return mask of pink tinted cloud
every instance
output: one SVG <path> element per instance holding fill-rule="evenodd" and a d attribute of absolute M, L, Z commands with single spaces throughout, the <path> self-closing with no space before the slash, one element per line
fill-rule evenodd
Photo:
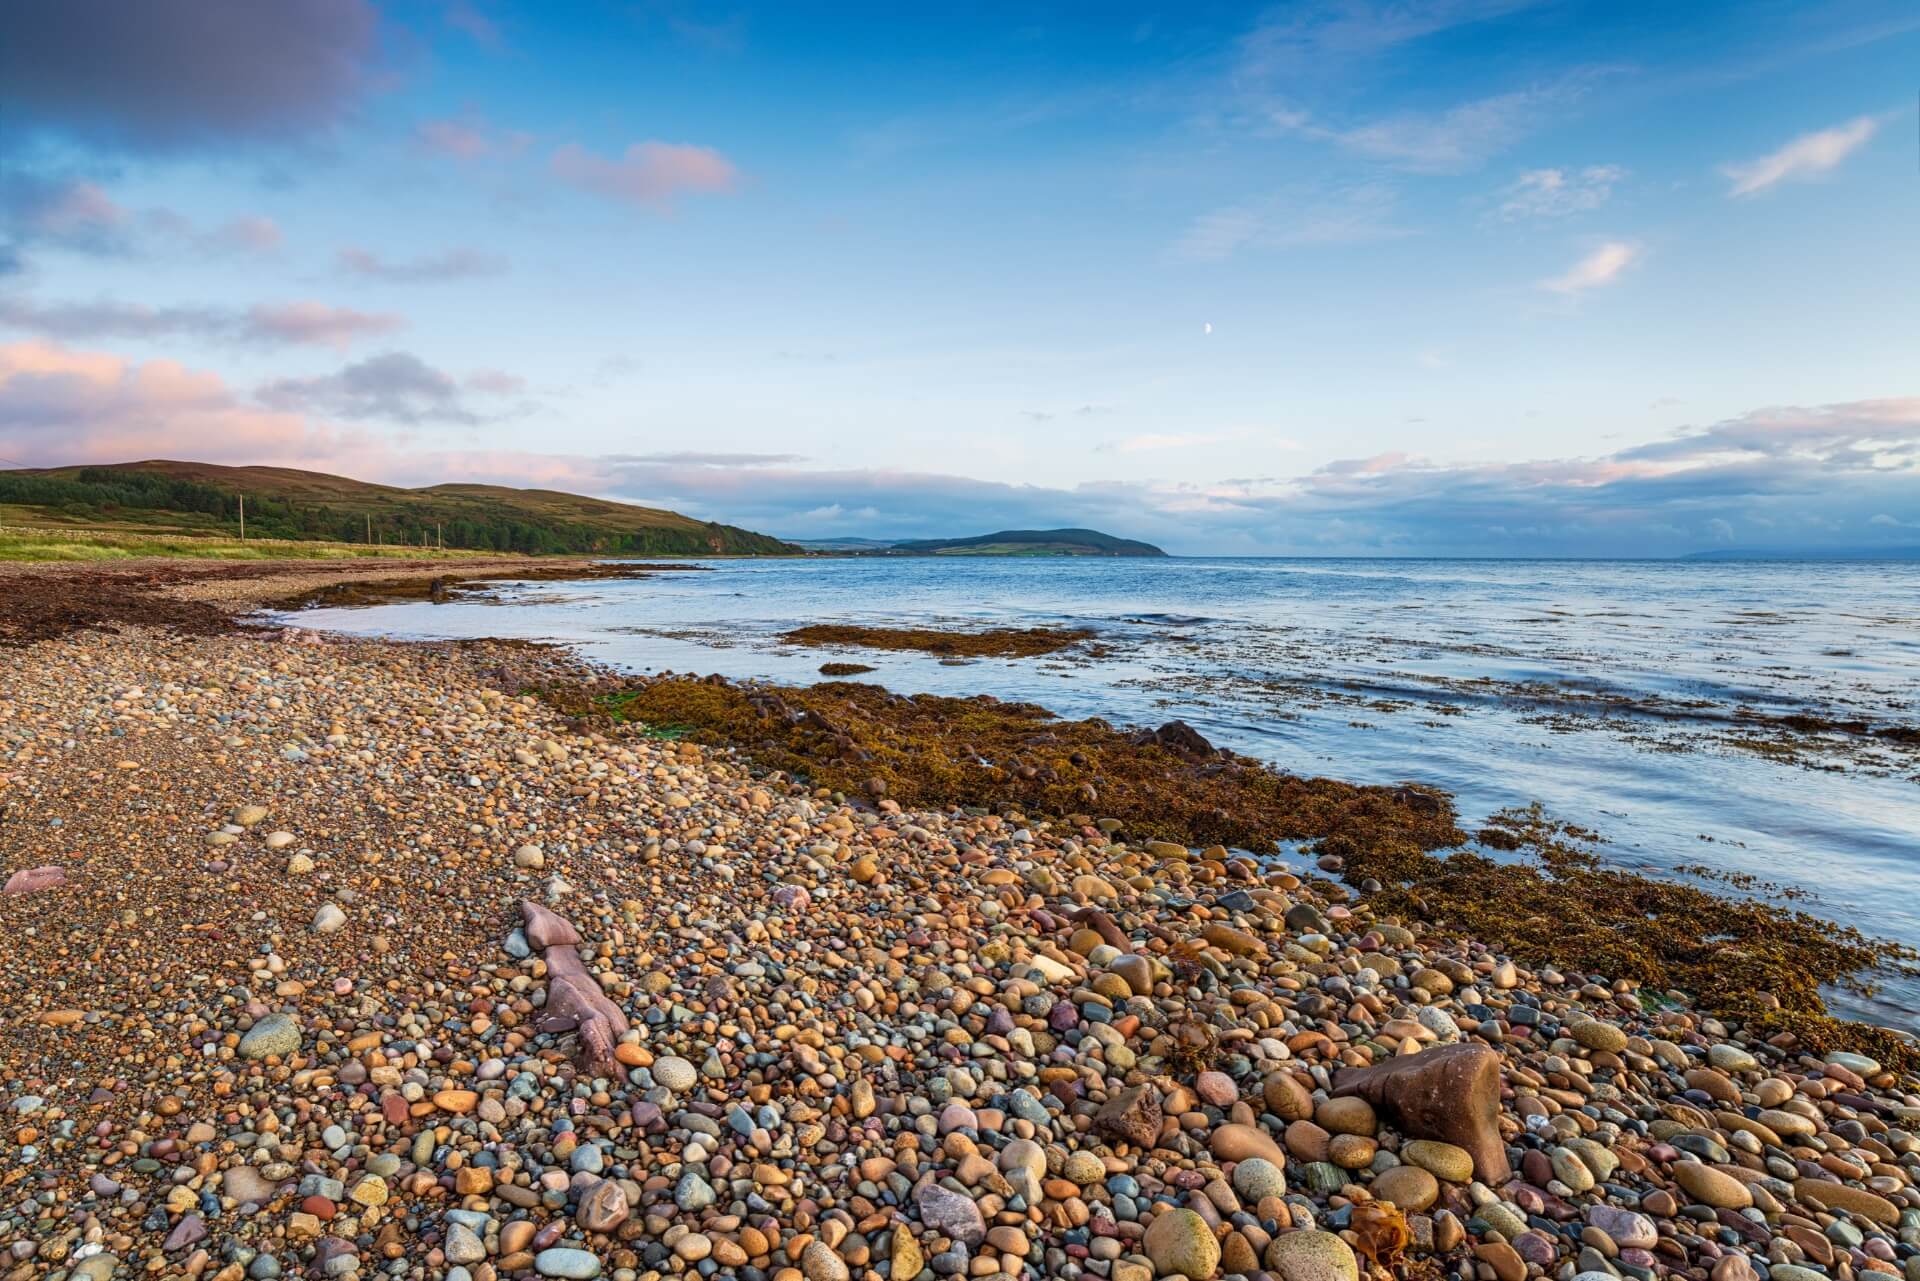
<path fill-rule="evenodd" d="M 249 215 L 233 219 L 207 235 L 208 241 L 214 245 L 257 252 L 267 252 L 278 248 L 282 245 L 284 237 L 277 223 L 271 218 L 260 215 Z"/>
<path fill-rule="evenodd" d="M 736 167 L 717 150 L 702 146 L 649 141 L 630 145 L 620 157 L 608 160 L 573 142 L 556 149 L 551 159 L 551 171 L 563 182 L 604 198 L 643 207 L 663 208 L 678 194 L 686 192 L 715 194 L 735 191 L 741 178 Z"/>
<path fill-rule="evenodd" d="M 499 369 L 486 368 L 472 372 L 465 380 L 465 385 L 473 390 L 492 395 L 516 395 L 525 392 L 527 384 L 523 378 Z"/>
<path fill-rule="evenodd" d="M 144 213 L 144 224 L 150 232 L 174 246 L 188 248 L 212 255 L 235 253 L 267 254 L 280 249 L 285 239 L 279 226 L 272 218 L 262 215 L 241 215 L 216 226 L 201 229 L 186 216 L 168 208 L 151 208 Z"/>
<path fill-rule="evenodd" d="M 74 181 L 56 190 L 44 204 L 34 212 L 35 229 L 57 236 L 67 236 L 86 231 L 116 228 L 128 221 L 128 212 L 118 204 L 98 185 L 87 181 Z"/>
<path fill-rule="evenodd" d="M 523 153 L 534 143 L 534 135 L 525 131 L 496 128 L 475 113 L 467 113 L 461 117 L 424 121 L 416 127 L 415 136 L 419 143 L 429 150 L 464 161 L 470 161 L 492 156 L 513 157 Z"/>
<path fill-rule="evenodd" d="M 311 425 L 303 416 L 266 410 L 237 398 L 218 376 L 163 359 L 137 363 L 112 354 L 76 350 L 37 340 L 0 345 L 0 428 L 7 435 L 9 454 L 24 463 L 44 465 L 167 457 L 238 463 L 273 461 L 289 464 L 373 462 L 365 441 Z"/>
<path fill-rule="evenodd" d="M 415 132 L 420 141 L 429 148 L 462 159 L 472 159 L 488 154 L 492 148 L 491 140 L 482 128 L 452 120 L 424 121 Z"/>
<path fill-rule="evenodd" d="M 344 349 L 362 338 L 394 331 L 403 325 L 402 318 L 388 313 L 370 313 L 309 300 L 288 303 L 255 305 L 246 312 L 244 331 L 252 339 L 303 345 L 316 345 Z"/>
<path fill-rule="evenodd" d="M 504 48 L 504 40 L 499 24 L 468 0 L 452 0 L 445 10 L 445 19 L 448 25 L 467 34 L 474 42 L 491 51 L 498 51 Z"/>

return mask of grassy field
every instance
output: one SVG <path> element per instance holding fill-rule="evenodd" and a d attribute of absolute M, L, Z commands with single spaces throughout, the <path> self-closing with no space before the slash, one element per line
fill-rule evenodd
<path fill-rule="evenodd" d="M 380 559 L 403 560 L 464 557 L 497 558 L 499 553 L 459 551 L 301 540 L 249 539 L 244 542 L 233 538 L 133 529 L 77 529 L 0 525 L 0 561 L 68 561 L 91 562 L 147 557 L 252 560 L 285 559 Z"/>

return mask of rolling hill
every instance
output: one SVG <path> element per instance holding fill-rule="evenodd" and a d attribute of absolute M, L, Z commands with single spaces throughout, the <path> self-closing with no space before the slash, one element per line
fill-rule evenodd
<path fill-rule="evenodd" d="M 556 491 L 469 484 L 445 484 L 412 490 L 321 473 L 274 467 L 232 467 L 192 462 L 154 460 L 117 465 L 0 471 L 0 524 L 79 528 L 134 527 L 184 533 L 237 534 L 242 496 L 245 500 L 246 532 L 253 537 L 417 545 L 541 554 L 796 554 L 802 549 L 770 536 L 677 513 Z"/>

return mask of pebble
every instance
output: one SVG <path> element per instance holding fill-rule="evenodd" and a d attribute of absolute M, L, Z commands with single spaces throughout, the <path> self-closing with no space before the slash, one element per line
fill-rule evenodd
<path fill-rule="evenodd" d="M 240 1041 L 238 1051 L 242 1058 L 256 1060 L 273 1056 L 286 1057 L 299 1049 L 301 1042 L 300 1029 L 289 1014 L 276 1012 L 259 1019 Z"/>
<path fill-rule="evenodd" d="M 1030 1275 L 1130 1281 L 1264 1271 L 1282 1281 L 1355 1281 L 1370 1196 L 1404 1212 L 1412 1238 L 1393 1271 L 1508 1281 L 1601 1273 L 1811 1281 L 1907 1264 L 1920 1228 L 1916 1098 L 1872 1057 L 1762 1042 L 1671 995 L 1592 975 L 1554 976 L 1221 849 L 1152 848 L 1111 824 L 978 810 L 907 811 L 878 795 L 836 799 L 711 747 L 572 722 L 525 692 L 587 676 L 563 651 L 501 645 L 290 644 L 257 636 L 178 637 L 132 629 L 41 642 L 0 681 L 0 752 L 32 728 L 31 769 L 11 758 L 0 867 L 79 869 L 34 892 L 0 896 L 0 998 L 46 1026 L 18 1039 L 0 1087 L 0 1171 L 23 1170 L 0 1203 L 0 1241 L 67 1252 L 0 1254 L 0 1281 L 42 1274 L 342 1277 L 734 1277 L 771 1281 Z M 1484 1116 L 1452 1094 L 1419 1116 L 1385 1096 L 1331 1098 L 1348 1069 L 1464 1052 L 1498 1060 Z M 1487 1134 L 1515 1177 L 1474 1179 Z M 49 848 L 48 832 L 87 833 L 82 848 Z"/>
<path fill-rule="evenodd" d="M 540 1251 L 533 1260 L 534 1269 L 542 1276 L 578 1281 L 598 1277 L 602 1269 L 602 1263 L 596 1255 L 585 1250 L 574 1248 L 549 1248 Z"/>
<path fill-rule="evenodd" d="M 1278 1274 L 1282 1281 L 1359 1281 L 1358 1261 L 1351 1247 L 1337 1234 L 1320 1230 L 1303 1230 L 1283 1233 L 1275 1237 L 1267 1248 L 1264 1261 L 1268 1269 Z"/>
<path fill-rule="evenodd" d="M 693 1089 L 698 1081 L 697 1072 L 692 1063 L 677 1056 L 667 1055 L 656 1060 L 651 1069 L 654 1080 L 664 1088 L 677 1094 L 685 1093 Z"/>
<path fill-rule="evenodd" d="M 1219 1244 L 1205 1220 L 1194 1211 L 1183 1208 L 1166 1208 L 1156 1215 L 1146 1230 L 1142 1244 L 1159 1277 L 1181 1276 L 1194 1281 L 1209 1281 L 1219 1264 L 1221 1255 Z"/>

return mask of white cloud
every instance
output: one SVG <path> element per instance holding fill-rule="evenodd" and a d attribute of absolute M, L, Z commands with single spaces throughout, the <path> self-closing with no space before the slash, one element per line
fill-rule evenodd
<path fill-rule="evenodd" d="M 1330 136 L 1347 148 L 1402 169 L 1425 174 L 1455 174 L 1476 168 L 1492 155 L 1507 148 L 1536 126 L 1547 108 L 1563 96 L 1558 90 L 1527 89 L 1493 96 L 1461 104 L 1436 115 L 1401 113 L 1348 129 L 1333 131 Z"/>
<path fill-rule="evenodd" d="M 1413 233 L 1395 224 L 1397 192 L 1384 183 L 1364 183 L 1329 191 L 1301 191 L 1274 196 L 1257 202 L 1220 209 L 1194 218 L 1172 249 L 1173 256 L 1186 261 L 1211 262 L 1224 261 L 1242 250 L 1276 249 L 1306 245 L 1355 244 L 1402 237 Z"/>
<path fill-rule="evenodd" d="M 1450 175 L 1470 172 L 1547 124 L 1559 113 L 1586 95 L 1594 83 L 1612 70 L 1603 66 L 1576 69 L 1557 79 L 1464 102 L 1438 112 L 1404 111 L 1354 123 L 1332 122 L 1305 109 L 1290 97 L 1271 97 L 1255 107 L 1255 117 L 1270 129 L 1331 143 L 1395 169 L 1421 174 Z"/>
<path fill-rule="evenodd" d="M 1534 217 L 1558 217 L 1597 209 L 1611 197 L 1613 187 L 1625 177 L 1626 171 L 1617 165 L 1596 165 L 1579 169 L 1545 168 L 1523 172 L 1515 183 L 1504 189 L 1500 215 L 1507 220 Z"/>
<path fill-rule="evenodd" d="M 567 184 L 614 201 L 657 210 L 667 207 L 678 193 L 724 193 L 736 190 L 742 178 L 734 164 L 714 148 L 695 145 L 648 141 L 631 145 L 620 156 L 609 160 L 573 142 L 555 150 L 549 166 L 554 177 Z"/>
<path fill-rule="evenodd" d="M 1775 151 L 1747 163 L 1725 165 L 1722 172 L 1733 181 L 1730 196 L 1745 197 L 1761 193 L 1784 181 L 1812 179 L 1830 172 L 1873 137 L 1882 120 L 1868 114 L 1828 129 L 1801 135 Z"/>
<path fill-rule="evenodd" d="M 1614 283 L 1631 266 L 1642 257 L 1642 250 L 1637 245 L 1622 241 L 1610 241 L 1600 245 L 1562 274 L 1541 282 L 1541 288 L 1569 295 Z"/>

